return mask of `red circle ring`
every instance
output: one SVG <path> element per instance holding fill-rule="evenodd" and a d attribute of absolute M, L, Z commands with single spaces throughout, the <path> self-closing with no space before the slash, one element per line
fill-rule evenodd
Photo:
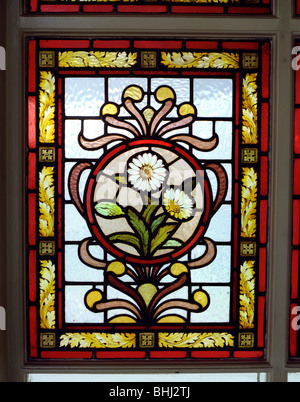
<path fill-rule="evenodd" d="M 121 145 L 110 152 L 103 157 L 91 173 L 88 179 L 85 202 L 88 219 L 88 223 L 91 231 L 95 236 L 102 247 L 106 248 L 111 254 L 120 259 L 129 263 L 148 265 L 167 263 L 178 258 L 187 252 L 191 247 L 195 246 L 208 227 L 211 213 L 212 197 L 211 188 L 205 172 L 198 164 L 196 160 L 183 149 L 177 145 L 171 143 L 164 140 L 146 139 L 141 140 L 134 140 L 126 144 Z M 122 252 L 111 245 L 100 232 L 98 225 L 95 221 L 95 217 L 93 213 L 93 204 L 92 197 L 96 183 L 96 178 L 99 173 L 112 158 L 114 156 L 127 149 L 138 146 L 158 146 L 162 148 L 172 149 L 186 160 L 198 171 L 204 171 L 204 182 L 205 208 L 197 228 L 195 236 L 181 249 L 161 257 L 154 257 L 147 259 L 128 255 L 124 252 Z"/>

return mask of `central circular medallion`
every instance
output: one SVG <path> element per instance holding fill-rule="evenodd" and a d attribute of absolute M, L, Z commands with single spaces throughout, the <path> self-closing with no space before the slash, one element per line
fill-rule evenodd
<path fill-rule="evenodd" d="M 181 256 L 194 246 L 204 234 L 208 226 L 212 200 L 212 195 L 210 185 L 207 179 L 206 173 L 189 153 L 180 147 L 164 140 L 150 139 L 135 140 L 119 146 L 102 157 L 91 173 L 87 183 L 85 199 L 89 226 L 100 245 L 113 255 L 129 262 L 144 264 L 151 264 L 167 262 Z"/>

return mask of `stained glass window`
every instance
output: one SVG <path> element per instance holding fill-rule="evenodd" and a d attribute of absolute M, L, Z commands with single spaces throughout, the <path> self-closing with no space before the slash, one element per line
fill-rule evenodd
<path fill-rule="evenodd" d="M 27 155 L 27 295 L 28 360 L 70 359 L 206 359 L 265 359 L 265 347 L 268 222 L 269 145 L 270 45 L 268 41 L 217 41 L 138 39 L 65 39 L 33 38 L 28 40 L 27 96 L 28 122 Z"/>
<path fill-rule="evenodd" d="M 134 0 L 130 2 L 126 0 L 68 0 L 28 0 L 28 11 L 34 13 L 76 13 L 80 12 L 87 13 L 113 13 L 111 12 L 126 13 L 184 13 L 217 14 L 254 14 L 266 15 L 271 13 L 272 7 L 272 0 L 178 0 Z"/>

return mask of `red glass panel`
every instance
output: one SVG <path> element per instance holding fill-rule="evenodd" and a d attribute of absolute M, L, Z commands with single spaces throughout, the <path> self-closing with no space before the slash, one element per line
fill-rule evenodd
<path fill-rule="evenodd" d="M 269 126 L 269 104 L 265 102 L 263 102 L 261 106 L 262 110 L 261 127 L 262 138 L 261 143 L 261 151 L 264 152 L 268 152 L 269 146 L 269 138 L 268 134 Z"/>
<path fill-rule="evenodd" d="M 38 357 L 37 348 L 37 310 L 35 306 L 31 306 L 30 308 L 29 306 L 29 310 L 30 330 L 30 357 L 32 358 L 36 358 Z"/>
<path fill-rule="evenodd" d="M 295 12 L 296 16 L 299 16 L 300 14 L 300 2 L 299 0 L 295 0 L 295 5 L 296 9 Z"/>
<path fill-rule="evenodd" d="M 223 14 L 224 12 L 224 7 L 219 7 L 203 6 L 200 8 L 196 6 L 172 6 L 171 9 L 172 13 L 177 14 Z"/>
<path fill-rule="evenodd" d="M 29 0 L 29 10 L 32 12 L 36 12 L 37 10 L 37 1 L 39 0 Z"/>
<path fill-rule="evenodd" d="M 97 352 L 96 354 L 96 358 L 101 359 L 145 359 L 146 355 L 146 353 L 144 352 L 132 352 L 134 351 L 128 352 L 107 352 L 103 351 L 105 352 Z"/>
<path fill-rule="evenodd" d="M 33 96 L 29 96 L 28 99 L 28 147 L 32 149 L 36 148 L 36 98 Z"/>
<path fill-rule="evenodd" d="M 193 351 L 191 352 L 191 356 L 192 358 L 205 359 L 213 359 L 217 358 L 222 359 L 222 358 L 227 359 L 230 357 L 230 352 L 212 351 L 213 352 L 205 351 Z"/>
<path fill-rule="evenodd" d="M 268 157 L 261 157 L 261 168 L 260 172 L 261 176 L 261 195 L 263 196 L 267 196 L 268 192 L 268 169 L 269 165 L 268 161 Z"/>
<path fill-rule="evenodd" d="M 266 248 L 262 248 L 262 246 L 259 251 L 259 282 L 258 286 L 259 292 L 266 292 L 266 282 L 267 278 L 266 276 L 267 258 L 267 252 Z"/>
<path fill-rule="evenodd" d="M 90 44 L 89 40 L 40 40 L 40 46 L 41 48 L 52 49 L 66 48 L 75 49 L 73 48 L 83 49 L 88 48 Z"/>
<path fill-rule="evenodd" d="M 292 263 L 291 282 L 291 298 L 293 299 L 297 299 L 299 296 L 299 274 L 298 270 L 299 266 L 299 250 L 293 250 L 292 253 Z"/>
<path fill-rule="evenodd" d="M 29 253 L 29 276 L 30 280 L 29 285 L 29 299 L 32 303 L 36 302 L 36 298 L 37 292 L 36 294 L 37 289 L 36 280 L 36 252 L 35 250 L 31 250 Z"/>
<path fill-rule="evenodd" d="M 36 41 L 30 41 L 29 43 L 28 58 L 28 81 L 27 79 L 28 85 L 28 91 L 31 92 L 35 92 L 36 90 Z"/>
<path fill-rule="evenodd" d="M 260 203 L 260 241 L 262 244 L 266 244 L 267 242 L 267 234 L 268 214 L 268 204 L 267 200 L 262 200 Z"/>
<path fill-rule="evenodd" d="M 209 49 L 213 50 L 214 49 L 218 49 L 218 45 L 219 45 L 217 41 L 187 41 L 186 44 L 186 48 L 189 49 L 200 49 L 198 48 L 205 49 Z"/>
<path fill-rule="evenodd" d="M 153 41 L 135 40 L 134 43 L 134 47 L 138 49 L 181 49 L 182 47 L 182 42 L 180 41 Z"/>
<path fill-rule="evenodd" d="M 78 5 L 41 5 L 40 8 L 42 13 L 66 13 L 79 12 L 79 10 L 80 10 Z"/>
<path fill-rule="evenodd" d="M 111 5 L 84 5 L 83 8 L 83 12 L 92 13 L 109 13 L 113 12 L 113 6 Z"/>
<path fill-rule="evenodd" d="M 36 195 L 34 194 L 29 194 L 28 197 L 28 242 L 29 246 L 35 246 L 36 244 Z"/>
<path fill-rule="evenodd" d="M 36 154 L 31 152 L 30 152 L 28 156 L 28 189 L 30 190 L 34 190 L 36 187 Z"/>
<path fill-rule="evenodd" d="M 258 325 L 257 338 L 257 343 L 258 347 L 263 348 L 265 345 L 265 297 L 261 296 L 259 296 L 258 301 L 258 320 L 257 327 Z"/>
<path fill-rule="evenodd" d="M 228 13 L 237 14 L 269 14 L 269 12 L 270 12 L 268 7 L 260 7 L 262 8 L 254 7 L 229 7 L 228 9 Z"/>
<path fill-rule="evenodd" d="M 300 168 L 300 159 L 295 159 L 294 164 L 294 196 L 299 196 L 300 194 L 300 174 L 299 176 Z"/>
<path fill-rule="evenodd" d="M 100 49 L 104 47 L 108 49 L 125 49 L 129 48 L 130 44 L 130 41 L 128 40 L 113 40 L 109 41 L 101 40 L 95 40 L 93 43 L 93 47 L 96 49 L 100 48 Z"/>

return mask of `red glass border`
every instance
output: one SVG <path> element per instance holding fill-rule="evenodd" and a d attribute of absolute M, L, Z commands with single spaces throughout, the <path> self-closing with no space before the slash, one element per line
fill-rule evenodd
<path fill-rule="evenodd" d="M 202 42 L 189 40 L 154 40 L 147 42 L 140 40 L 113 40 L 106 39 L 84 40 L 30 39 L 28 45 L 28 150 L 27 158 L 28 168 L 28 266 L 29 274 L 28 279 L 29 313 L 28 317 L 29 339 L 28 349 L 30 359 L 65 359 L 70 360 L 102 358 L 130 358 L 140 359 L 146 356 L 157 359 L 175 358 L 180 359 L 191 358 L 200 359 L 204 358 L 249 359 L 264 359 L 266 323 L 265 319 L 266 305 L 268 223 L 269 139 L 270 80 L 265 78 L 269 77 L 270 42 L 231 42 L 203 41 L 203 49 L 215 49 L 219 47 L 225 50 L 234 48 L 242 54 L 256 50 L 260 56 L 259 67 L 254 70 L 258 73 L 259 114 L 263 117 L 259 120 L 261 134 L 258 146 L 258 174 L 260 179 L 257 219 L 260 231 L 257 237 L 257 254 L 255 258 L 257 283 L 256 288 L 255 335 L 255 350 L 237 348 L 209 350 L 153 350 L 148 353 L 136 350 L 128 352 L 98 351 L 95 354 L 89 351 L 67 350 L 45 350 L 39 344 L 39 335 L 44 332 L 39 329 L 38 309 L 39 295 L 37 273 L 39 266 L 39 237 L 37 231 L 38 172 L 36 159 L 38 154 L 37 121 L 39 98 L 39 89 L 37 83 L 39 79 L 38 54 L 43 50 L 56 52 L 60 49 L 122 49 L 164 49 L 168 48 L 181 50 L 192 49 L 200 51 Z M 227 76 L 233 77 L 236 86 L 235 129 L 236 143 L 234 153 L 233 185 L 234 201 L 233 213 L 234 237 L 234 251 L 232 289 L 237 294 L 239 286 L 239 269 L 241 260 L 238 255 L 239 243 L 239 222 L 240 162 L 241 142 L 240 133 L 241 109 L 243 69 L 239 68 L 235 71 L 183 71 L 155 70 L 155 75 L 172 75 Z M 57 193 L 57 209 L 56 214 L 59 233 L 62 227 L 63 194 L 61 173 L 62 155 L 62 80 L 66 73 L 76 75 L 107 74 L 116 75 L 116 71 L 110 71 L 102 68 L 95 71 L 85 69 L 63 71 L 58 68 L 47 67 L 39 69 L 55 71 L 57 84 L 56 133 L 56 142 L 57 158 L 55 162 L 57 173 L 56 189 Z M 63 293 L 62 240 L 59 234 L 55 241 L 59 250 L 54 258 L 57 278 L 56 308 L 57 318 L 57 331 L 68 330 L 86 331 L 91 330 L 107 330 L 101 326 L 73 326 L 65 327 L 63 320 Z M 239 301 L 234 298 L 232 317 L 235 323 L 233 326 L 188 326 L 188 330 L 203 330 L 207 331 L 227 329 L 238 331 L 235 326 L 238 319 Z M 160 330 L 183 330 L 182 325 L 161 327 Z M 131 72 L 148 75 L 150 70 L 140 70 Z M 115 327 L 116 331 L 131 330 L 120 325 Z M 117 71 L 120 74 L 130 74 L 130 71 Z M 139 329 L 134 326 L 133 331 Z"/>
<path fill-rule="evenodd" d="M 300 87 L 300 71 L 297 63 L 295 63 L 294 74 L 294 145 L 293 149 L 294 153 L 293 158 L 293 183 L 292 226 L 292 242 L 291 261 L 290 284 L 290 331 L 289 354 L 289 358 L 293 360 L 294 359 L 300 358 L 300 351 L 299 322 L 298 317 L 300 310 L 299 283 L 300 261 L 300 183 L 299 179 L 300 165 Z M 300 13 L 300 2 L 297 0 L 297 9 Z M 295 46 L 300 46 L 300 40 L 295 41 Z"/>
<path fill-rule="evenodd" d="M 128 4 L 125 0 L 113 1 L 112 3 L 106 2 L 102 4 L 91 4 L 88 2 L 74 0 L 70 5 L 60 0 L 27 0 L 27 11 L 30 13 L 37 13 L 46 14 L 51 13 L 55 14 L 76 13 L 82 13 L 89 14 L 96 13 L 103 14 L 116 13 L 123 14 L 127 13 L 144 14 L 184 14 L 215 15 L 268 15 L 272 14 L 272 0 L 257 0 L 255 4 L 251 4 L 246 0 L 239 0 L 238 3 L 229 1 L 225 5 L 223 1 L 213 3 L 208 5 L 204 3 L 195 3 L 191 0 L 190 4 L 184 1 L 182 5 L 179 1 L 167 0 L 156 0 L 155 4 L 151 4 L 146 0 L 137 0 L 132 4 Z"/>
<path fill-rule="evenodd" d="M 296 18 L 298 16 L 299 18 L 300 14 L 300 2 L 299 0 L 295 0 L 295 14 Z"/>

